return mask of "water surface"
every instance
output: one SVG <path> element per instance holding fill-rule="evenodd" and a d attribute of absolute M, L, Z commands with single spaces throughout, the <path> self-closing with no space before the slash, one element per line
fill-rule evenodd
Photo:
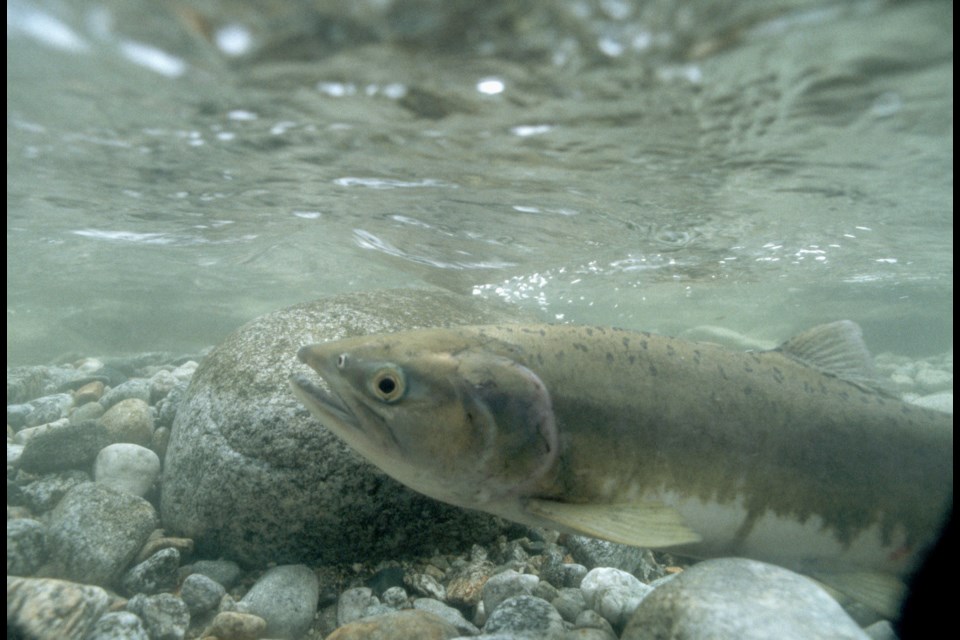
<path fill-rule="evenodd" d="M 185 352 L 218 342 L 231 329 L 262 313 L 327 294 L 386 287 L 435 286 L 512 305 L 547 321 L 601 323 L 675 333 L 703 324 L 719 325 L 778 340 L 813 324 L 845 317 L 862 323 L 871 349 L 925 356 L 952 347 L 952 4 L 945 2 L 630 3 L 622 2 L 441 3 L 428 1 L 280 3 L 8 2 L 7 363 L 35 363 L 79 353 L 104 355 L 159 349 Z"/>

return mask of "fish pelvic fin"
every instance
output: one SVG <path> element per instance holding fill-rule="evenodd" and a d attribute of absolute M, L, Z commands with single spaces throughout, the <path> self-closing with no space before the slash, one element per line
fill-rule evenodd
<path fill-rule="evenodd" d="M 550 500 L 531 499 L 526 502 L 525 507 L 528 513 L 575 533 L 633 546 L 648 548 L 668 547 L 699 542 L 701 537 L 685 524 L 680 514 L 673 508 L 658 502 L 651 501 L 625 504 L 576 504 Z"/>
<path fill-rule="evenodd" d="M 826 570 L 810 571 L 808 575 L 824 585 L 863 604 L 890 620 L 896 619 L 902 603 L 906 595 L 906 585 L 898 578 L 890 574 L 866 571 L 848 572 L 831 572 Z"/>

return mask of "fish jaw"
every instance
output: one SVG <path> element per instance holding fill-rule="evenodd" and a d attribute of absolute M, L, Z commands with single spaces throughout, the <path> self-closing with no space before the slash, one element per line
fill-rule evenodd
<path fill-rule="evenodd" d="M 316 416 L 326 424 L 335 424 L 347 428 L 359 428 L 359 422 L 356 417 L 338 396 L 316 384 L 305 375 L 301 374 L 295 374 L 290 381 L 292 389 L 299 400 Z"/>

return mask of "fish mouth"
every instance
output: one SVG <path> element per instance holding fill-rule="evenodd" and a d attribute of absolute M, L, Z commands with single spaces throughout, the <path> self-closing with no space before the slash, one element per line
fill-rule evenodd
<path fill-rule="evenodd" d="M 354 414 L 339 396 L 315 383 L 304 374 L 295 374 L 289 379 L 293 392 L 309 410 L 327 426 L 331 428 L 343 425 L 355 428 L 359 428 L 359 421 Z"/>

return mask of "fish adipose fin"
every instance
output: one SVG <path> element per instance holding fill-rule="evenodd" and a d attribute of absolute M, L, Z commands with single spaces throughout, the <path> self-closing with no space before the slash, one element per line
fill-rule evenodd
<path fill-rule="evenodd" d="M 585 535 L 633 546 L 652 548 L 667 547 L 698 542 L 701 538 L 684 523 L 680 515 L 675 509 L 656 502 L 621 504 L 576 504 L 547 500 L 530 499 L 526 504 L 526 510 L 531 514 L 554 523 L 560 527 Z"/>
<path fill-rule="evenodd" d="M 864 387 L 893 395 L 878 379 L 874 367 L 872 357 L 863 340 L 861 327 L 851 320 L 841 320 L 834 322 L 816 326 L 795 336 L 781 344 L 776 350 L 819 370 Z"/>
<path fill-rule="evenodd" d="M 809 575 L 828 587 L 840 592 L 869 607 L 881 615 L 890 619 L 895 619 L 898 614 L 902 602 L 906 594 L 906 585 L 896 577 L 888 574 L 867 571 L 844 573 L 834 573 L 826 571 L 812 571 Z"/>

